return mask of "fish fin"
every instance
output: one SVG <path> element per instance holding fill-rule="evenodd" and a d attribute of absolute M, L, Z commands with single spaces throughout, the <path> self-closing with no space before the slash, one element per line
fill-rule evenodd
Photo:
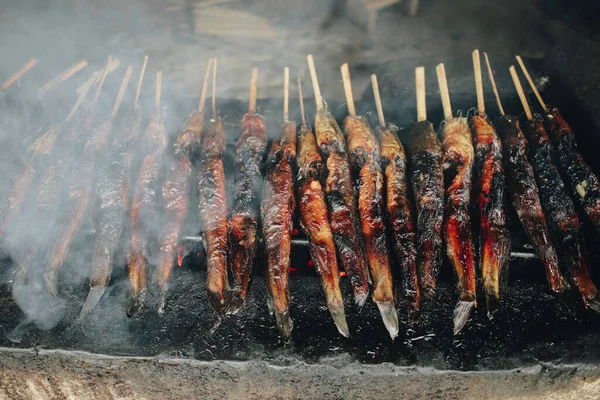
<path fill-rule="evenodd" d="M 44 274 L 44 278 L 46 286 L 49 292 L 54 296 L 58 296 L 57 275 L 56 271 L 49 271 Z"/>
<path fill-rule="evenodd" d="M 600 313 L 600 297 L 597 292 L 593 297 L 589 297 L 584 299 L 584 302 L 587 308 L 589 308 L 594 311 L 598 313 Z"/>
<path fill-rule="evenodd" d="M 100 300 L 103 295 L 105 291 L 105 286 L 94 286 L 90 288 L 88 295 L 80 312 L 79 319 L 84 318 L 88 313 L 94 309 Z"/>
<path fill-rule="evenodd" d="M 335 324 L 340 334 L 348 339 L 350 336 L 350 334 L 346 319 L 344 307 L 343 303 L 332 302 L 328 304 L 328 308 Z"/>
<path fill-rule="evenodd" d="M 293 327 L 293 322 L 290 315 L 289 310 L 284 311 L 286 312 L 275 312 L 275 315 L 278 329 L 286 341 L 291 340 L 291 334 Z"/>
<path fill-rule="evenodd" d="M 363 307 L 367 300 L 369 295 L 369 291 L 365 291 L 359 291 L 361 292 L 355 291 L 354 293 L 354 297 L 356 306 L 360 309 Z"/>
<path fill-rule="evenodd" d="M 158 305 L 157 310 L 158 314 L 162 316 L 163 315 L 165 314 L 166 299 L 167 295 L 167 291 L 161 291 L 159 295 Z"/>
<path fill-rule="evenodd" d="M 486 292 L 486 299 L 487 315 L 489 320 L 492 320 L 496 311 L 499 309 L 500 305 L 500 298 L 499 294 L 495 293 Z"/>
<path fill-rule="evenodd" d="M 393 340 L 398 336 L 399 328 L 398 313 L 396 309 L 393 300 L 388 302 L 376 302 L 378 307 L 384 324 L 389 333 L 392 340 Z"/>
<path fill-rule="evenodd" d="M 469 319 L 471 312 L 475 305 L 475 301 L 465 301 L 459 300 L 456 305 L 454 311 L 454 328 L 453 332 L 455 336 L 463 329 Z"/>
<path fill-rule="evenodd" d="M 132 296 L 128 309 L 126 313 L 128 318 L 132 317 L 142 308 L 146 298 L 147 290 L 143 288 L 138 295 Z"/>

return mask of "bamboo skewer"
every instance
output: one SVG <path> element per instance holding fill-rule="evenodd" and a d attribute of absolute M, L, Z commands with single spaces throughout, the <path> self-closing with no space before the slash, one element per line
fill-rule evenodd
<path fill-rule="evenodd" d="M 545 102 L 544 102 L 531 77 L 520 56 L 518 55 L 517 54 L 516 58 L 526 78 L 536 97 L 543 109 L 543 110 L 547 110 L 547 106 Z"/>
<path fill-rule="evenodd" d="M 324 108 L 324 103 L 322 98 L 314 62 L 312 55 L 308 55 L 307 58 L 308 65 L 312 83 L 315 98 L 315 102 L 317 107 L 317 111 L 318 111 Z"/>
<path fill-rule="evenodd" d="M 343 83 L 344 89 L 348 110 L 350 116 L 355 117 L 356 113 L 354 101 L 352 92 L 350 72 L 348 63 L 344 63 L 340 68 L 342 76 Z"/>
<path fill-rule="evenodd" d="M 213 65 L 213 59 L 211 58 L 208 63 L 202 87 L 199 101 L 198 110 L 199 113 L 203 113 L 204 109 L 207 91 L 208 87 L 208 83 L 210 76 L 210 72 Z"/>
<path fill-rule="evenodd" d="M 148 56 L 146 54 L 143 59 L 143 63 L 141 68 L 139 77 L 135 96 L 134 101 L 134 106 L 137 106 L 139 102 L 139 99 L 141 91 L 142 83 L 144 78 L 145 72 L 147 65 L 148 60 Z"/>
<path fill-rule="evenodd" d="M 488 73 L 496 100 L 499 110 L 501 115 L 504 116 L 505 114 L 500 98 L 498 91 L 489 59 L 487 53 L 484 52 L 484 57 L 486 62 Z"/>
<path fill-rule="evenodd" d="M 68 115 L 65 121 L 67 123 L 70 121 L 75 114 L 77 110 L 80 106 L 83 101 L 83 100 L 91 88 L 92 87 L 92 83 L 95 79 L 95 73 L 93 73 L 85 84 L 84 89 L 79 95 L 77 100 L 75 104 Z"/>
<path fill-rule="evenodd" d="M 108 68 L 112 60 L 112 56 L 108 56 L 108 61 L 101 78 L 95 95 L 92 104 L 91 108 L 93 109 L 95 106 L 99 97 L 102 88 L 107 74 Z"/>
<path fill-rule="evenodd" d="M 113 72 L 118 68 L 120 64 L 120 60 L 114 57 L 109 65 L 107 75 Z M 104 69 L 100 69 L 100 70 L 94 72 L 94 78 L 90 84 L 91 85 L 95 83 L 99 83 L 100 78 L 101 79 L 103 72 L 104 74 Z M 86 82 L 77 89 L 76 92 L 78 95 L 85 89 L 85 85 L 89 84 Z"/>
<path fill-rule="evenodd" d="M 119 90 L 116 100 L 111 113 L 111 118 L 115 118 L 117 114 L 121 104 L 127 87 L 132 74 L 133 68 L 132 66 L 128 66 L 124 77 Z"/>
<path fill-rule="evenodd" d="M 82 59 L 74 64 L 54 78 L 41 87 L 38 91 L 38 96 L 43 96 L 47 92 L 56 86 L 66 81 L 72 76 L 86 67 L 88 64 L 86 60 Z"/>
<path fill-rule="evenodd" d="M 156 84 L 155 101 L 155 105 L 157 112 L 160 108 L 160 104 L 162 87 L 162 71 L 158 71 L 156 74 Z"/>
<path fill-rule="evenodd" d="M 31 58 L 8 78 L 4 81 L 0 87 L 2 91 L 6 90 L 29 71 L 37 64 L 37 59 Z"/>
<path fill-rule="evenodd" d="M 524 92 L 517 74 L 514 66 L 511 65 L 509 69 L 512 79 L 525 112 L 527 119 L 531 121 L 533 118 L 530 107 L 528 103 Z"/>
<path fill-rule="evenodd" d="M 289 68 L 285 66 L 284 71 L 284 111 L 283 109 L 284 122 L 288 122 L 289 120 Z"/>
<path fill-rule="evenodd" d="M 482 78 L 481 63 L 479 50 L 477 49 L 473 51 L 472 55 L 474 72 L 474 76 L 476 88 L 477 98 L 477 107 L 480 114 L 485 114 L 485 107 L 483 87 Z"/>
<path fill-rule="evenodd" d="M 417 121 L 419 122 L 428 120 L 427 119 L 425 87 L 425 80 L 424 67 L 420 66 L 415 69 L 416 90 L 417 110 Z"/>
<path fill-rule="evenodd" d="M 374 74 L 371 75 L 371 80 L 373 91 L 377 112 L 380 127 L 385 127 L 386 124 L 383 111 L 381 98 L 378 83 L 377 76 Z"/>
<path fill-rule="evenodd" d="M 452 109 L 450 100 L 448 87 L 445 70 L 444 64 L 440 63 L 436 68 L 436 70 L 440 92 L 444 114 L 445 121 L 452 119 Z"/>
<path fill-rule="evenodd" d="M 212 93 L 212 112 L 213 116 L 216 116 L 216 86 L 217 66 L 217 60 L 216 56 L 213 60 L 213 64 L 212 68 L 213 72 Z"/>
<path fill-rule="evenodd" d="M 256 67 L 252 69 L 251 82 L 250 88 L 249 103 L 249 113 L 256 112 L 257 91 L 258 69 Z"/>
<path fill-rule="evenodd" d="M 306 121 L 303 98 L 301 83 L 301 81 L 298 77 L 297 82 L 298 90 L 299 104 L 301 116 L 302 126 L 305 127 L 307 126 Z"/>

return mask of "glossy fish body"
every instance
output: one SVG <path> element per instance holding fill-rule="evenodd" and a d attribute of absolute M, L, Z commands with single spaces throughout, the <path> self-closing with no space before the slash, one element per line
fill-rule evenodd
<path fill-rule="evenodd" d="M 422 294 L 430 298 L 434 298 L 437 285 L 437 278 L 441 261 L 442 229 L 444 210 L 444 196 L 442 158 L 443 154 L 441 144 L 431 122 L 424 121 L 418 123 L 412 128 L 409 139 L 408 148 L 411 164 L 411 182 L 416 205 L 417 219 L 417 246 L 419 278 Z"/>
<path fill-rule="evenodd" d="M 245 301 L 256 251 L 260 202 L 259 198 L 262 188 L 261 164 L 265 156 L 267 147 L 267 137 L 266 128 L 263 117 L 256 113 L 247 113 L 243 118 L 241 124 L 241 135 L 236 144 L 235 160 L 237 169 L 234 198 L 230 221 L 230 237 L 229 262 L 238 304 Z"/>
<path fill-rule="evenodd" d="M 474 150 L 471 140 L 471 134 L 466 118 L 456 117 L 445 121 L 442 130 L 442 147 L 444 153 L 442 163 L 445 179 L 444 237 L 447 256 L 457 275 L 457 289 L 459 296 L 457 305 L 454 311 L 454 333 L 457 334 L 465 325 L 469 317 L 471 310 L 476 304 L 476 285 L 474 252 L 472 240 L 470 213 L 470 208 L 472 177 L 472 170 L 474 159 Z"/>
<path fill-rule="evenodd" d="M 547 277 L 552 291 L 556 293 L 562 293 L 569 288 L 560 271 L 557 253 L 552 244 L 545 215 L 542 208 L 536 183 L 533 169 L 527 158 L 527 143 L 517 119 L 512 117 L 502 117 L 497 124 L 498 131 L 503 141 L 504 156 L 509 192 L 520 221 L 529 239 L 535 248 L 546 270 Z"/>
<path fill-rule="evenodd" d="M 298 157 L 297 202 L 300 218 L 300 224 L 308 239 L 311 257 L 319 274 L 326 298 L 328 308 L 336 326 L 341 335 L 349 337 L 349 331 L 345 316 L 344 304 L 339 284 L 339 271 L 337 261 L 336 250 L 333 233 L 329 223 L 325 195 L 320 181 L 323 174 L 323 165 L 321 157 L 318 151 L 314 135 L 307 127 L 302 127 L 298 135 Z"/>
<path fill-rule="evenodd" d="M 204 114 L 195 111 L 185 122 L 174 144 L 174 158 L 170 163 L 163 183 L 162 190 L 164 213 L 164 220 L 160 236 L 161 240 L 157 267 L 154 278 L 161 295 L 158 311 L 162 313 L 164 309 L 168 287 L 168 282 L 172 273 L 174 256 L 182 230 L 185 218 L 187 214 L 189 205 L 192 168 L 192 163 L 199 157 L 204 121 Z"/>
<path fill-rule="evenodd" d="M 474 115 L 470 121 L 475 149 L 474 181 L 473 192 L 478 212 L 480 228 L 478 242 L 479 268 L 486 297 L 488 316 L 492 316 L 499 306 L 501 285 L 506 278 L 508 263 L 510 256 L 510 235 L 508 231 L 505 201 L 505 178 L 501 142 L 495 130 L 484 115 Z"/>
<path fill-rule="evenodd" d="M 549 231 L 560 260 L 567 275 L 580 291 L 584 304 L 600 311 L 600 302 L 596 299 L 597 290 L 590 276 L 589 269 L 582 252 L 582 234 L 580 230 L 580 222 L 573 203 L 557 168 L 553 163 L 552 156 L 553 151 L 550 139 L 544 127 L 542 117 L 537 117 L 532 121 L 528 122 L 525 131 L 527 135 L 532 165 L 535 175 L 543 210 L 548 222 Z"/>
<path fill-rule="evenodd" d="M 358 189 L 358 206 L 362 232 L 373 286 L 373 299 L 380 309 L 385 325 L 393 339 L 398 335 L 398 320 L 395 305 L 392 279 L 383 210 L 384 210 L 384 179 L 381 167 L 381 162 L 378 143 L 367 122 L 363 117 L 347 116 L 344 121 L 344 128 L 347 138 L 350 163 L 355 173 Z"/>
<path fill-rule="evenodd" d="M 329 221 L 342 266 L 347 272 L 353 287 L 356 304 L 360 307 L 364 304 L 368 296 L 370 279 L 364 243 L 360 234 L 360 227 L 358 219 L 358 209 L 344 137 L 337 123 L 328 111 L 324 109 L 317 112 L 315 119 L 315 125 L 316 143 L 326 164 L 325 191 L 329 213 Z"/>
<path fill-rule="evenodd" d="M 212 120 L 202 140 L 202 153 L 198 176 L 199 207 L 200 219 L 207 255 L 207 290 L 210 303 L 217 313 L 224 314 L 230 305 L 226 296 L 229 288 L 228 273 L 229 235 L 228 208 L 224 170 L 223 157 L 226 147 L 226 139 L 222 121 L 219 117 Z"/>
<path fill-rule="evenodd" d="M 290 339 L 293 325 L 290 315 L 289 304 L 290 298 L 288 281 L 289 277 L 291 242 L 292 236 L 293 220 L 295 209 L 295 198 L 293 180 L 293 166 L 295 162 L 296 146 L 296 122 L 287 122 L 282 125 L 280 138 L 273 140 L 268 157 L 266 174 L 261 205 L 262 234 L 266 249 L 268 286 L 270 291 L 272 308 L 276 318 L 278 328 L 285 338 Z"/>
<path fill-rule="evenodd" d="M 381 162 L 385 177 L 386 209 L 388 215 L 392 241 L 396 254 L 396 258 L 401 267 L 402 279 L 402 293 L 408 304 L 408 315 L 410 320 L 414 322 L 419 318 L 421 300 L 417 269 L 416 234 L 416 226 L 413 203 L 410 196 L 408 184 L 407 158 L 403 146 L 392 128 L 380 127 L 377 130 L 381 151 Z"/>

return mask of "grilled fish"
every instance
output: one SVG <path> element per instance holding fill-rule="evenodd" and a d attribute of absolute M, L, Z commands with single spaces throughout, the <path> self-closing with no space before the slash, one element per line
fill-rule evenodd
<path fill-rule="evenodd" d="M 328 207 L 330 225 L 342 266 L 346 271 L 350 279 L 354 292 L 355 301 L 359 308 L 363 306 L 368 296 L 370 280 L 366 255 L 364 244 L 360 233 L 356 195 L 353 185 L 345 141 L 344 137 L 336 121 L 326 108 L 317 112 L 315 119 L 315 125 L 316 143 L 326 164 L 327 175 L 324 189 Z"/>
<path fill-rule="evenodd" d="M 471 310 L 476 304 L 476 286 L 474 254 L 470 221 L 470 202 L 474 153 L 470 132 L 466 118 L 459 117 L 446 120 L 442 130 L 442 146 L 444 153 L 442 163 L 445 177 L 444 240 L 445 238 L 447 256 L 454 268 L 458 278 L 457 287 L 459 298 L 454 311 L 454 334 L 459 333 L 468 320 Z"/>
<path fill-rule="evenodd" d="M 348 144 L 349 158 L 356 175 L 358 184 L 358 206 L 362 230 L 370 272 L 373 283 L 373 299 L 378 306 L 385 325 L 392 339 L 396 337 L 399 329 L 397 312 L 395 307 L 393 285 L 383 212 L 384 204 L 384 198 L 383 194 L 384 180 L 381 165 L 379 145 L 366 120 L 361 117 L 349 116 L 344 119 L 344 129 L 346 133 Z"/>
<path fill-rule="evenodd" d="M 168 282 L 172 272 L 174 252 L 177 247 L 189 206 L 191 177 L 192 173 L 192 163 L 199 157 L 204 120 L 204 114 L 195 111 L 187 120 L 179 134 L 174 145 L 174 158 L 170 164 L 163 184 L 162 191 L 164 210 L 164 221 L 161 234 L 162 241 L 160 246 L 157 269 L 155 273 L 154 279 L 159 289 L 161 296 L 158 309 L 159 313 L 163 314 L 168 288 Z"/>
<path fill-rule="evenodd" d="M 422 293 L 427 297 L 434 298 L 437 284 L 437 278 L 441 261 L 442 233 L 441 235 L 444 210 L 444 194 L 442 160 L 443 153 L 439 139 L 431 123 L 424 121 L 416 124 L 411 130 L 409 139 L 408 148 L 411 164 L 411 182 L 416 203 L 417 219 L 417 247 L 419 280 Z"/>
<path fill-rule="evenodd" d="M 215 117 L 211 121 L 206 133 L 202 139 L 202 153 L 198 176 L 199 207 L 200 219 L 207 255 L 207 291 L 210 302 L 214 310 L 219 314 L 223 314 L 227 312 L 230 306 L 228 272 L 229 236 L 228 209 L 223 158 L 226 148 L 226 139 L 222 119 Z M 251 178 L 258 179 L 261 175 Z"/>
<path fill-rule="evenodd" d="M 475 148 L 474 183 L 473 196 L 477 204 L 480 225 L 478 243 L 479 266 L 486 298 L 488 315 L 490 319 L 499 306 L 501 284 L 506 281 L 508 263 L 510 256 L 510 237 L 507 225 L 507 217 L 505 203 L 505 179 L 502 158 L 502 144 L 495 130 L 484 115 L 474 115 L 470 122 Z"/>
<path fill-rule="evenodd" d="M 597 290 L 590 276 L 589 269 L 582 252 L 582 234 L 580 230 L 580 222 L 575 209 L 574 203 L 570 197 L 558 170 L 552 160 L 552 147 L 549 136 L 544 128 L 542 117 L 538 116 L 527 124 L 525 132 L 527 133 L 532 165 L 534 171 L 543 210 L 548 222 L 549 231 L 560 260 L 567 275 L 579 290 L 585 306 L 600 312 L 600 302 L 597 298 Z"/>
<path fill-rule="evenodd" d="M 314 135 L 307 127 L 303 126 L 298 134 L 298 149 L 297 202 L 300 218 L 300 226 L 307 236 L 309 244 L 310 253 L 320 277 L 325 294 L 328 308 L 336 326 L 341 335 L 349 338 L 350 334 L 346 320 L 343 300 L 339 284 L 339 273 L 336 254 L 336 250 L 333 233 L 329 223 L 324 192 L 320 182 L 324 168 L 321 157 L 318 151 Z"/>
<path fill-rule="evenodd" d="M 513 117 L 502 117 L 497 124 L 498 130 L 503 141 L 504 155 L 509 191 L 520 221 L 526 233 L 536 250 L 546 270 L 547 277 L 552 291 L 560 295 L 567 290 L 568 286 L 559 269 L 558 257 L 556 251 L 552 245 L 545 216 L 540 201 L 538 189 L 535 180 L 533 169 L 527 158 L 527 144 L 518 120 Z"/>

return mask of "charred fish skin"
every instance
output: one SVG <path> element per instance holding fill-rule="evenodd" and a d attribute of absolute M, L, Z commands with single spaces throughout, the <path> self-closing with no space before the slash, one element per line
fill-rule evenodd
<path fill-rule="evenodd" d="M 314 262 L 324 290 L 329 311 L 340 334 L 345 337 L 349 337 L 350 335 L 346 320 L 343 300 L 339 283 L 339 271 L 337 261 L 336 250 L 333 233 L 329 223 L 328 214 L 324 191 L 320 181 L 324 171 L 324 166 L 316 145 L 315 136 L 308 128 L 302 127 L 298 135 L 298 149 L 297 202 L 300 218 L 300 225 L 308 239 L 311 257 Z"/>
<path fill-rule="evenodd" d="M 329 213 L 329 221 L 342 266 L 347 272 L 353 287 L 355 301 L 358 307 L 362 307 L 368 297 L 370 280 L 365 248 L 360 232 L 356 195 L 352 180 L 345 139 L 336 121 L 328 111 L 324 109 L 317 112 L 315 119 L 315 132 L 317 145 L 325 161 L 327 173 L 324 187 Z"/>
<path fill-rule="evenodd" d="M 500 119 L 497 124 L 498 130 L 503 141 L 508 186 L 511 198 L 526 234 L 534 246 L 545 267 L 548 280 L 552 291 L 560 295 L 567 290 L 568 286 L 560 271 L 557 253 L 551 241 L 547 223 L 541 204 L 538 190 L 535 180 L 533 169 L 527 158 L 527 143 L 517 118 L 507 116 Z"/>
<path fill-rule="evenodd" d="M 229 283 L 228 276 L 229 234 L 228 209 L 223 158 L 226 147 L 226 139 L 222 121 L 219 117 L 211 120 L 206 133 L 202 139 L 202 152 L 198 174 L 198 187 L 200 220 L 207 253 L 207 291 L 210 303 L 215 311 L 220 315 L 225 314 L 230 306 L 228 297 Z"/>
<path fill-rule="evenodd" d="M 442 162 L 445 178 L 444 236 L 447 256 L 454 268 L 457 275 L 457 290 L 459 294 L 458 302 L 454 312 L 454 334 L 459 333 L 468 320 L 472 308 L 476 306 L 476 285 L 474 252 L 472 238 L 470 215 L 470 205 L 472 181 L 472 170 L 474 159 L 474 150 L 471 140 L 471 134 L 466 118 L 459 117 L 446 120 L 442 129 L 442 148 L 444 153 Z"/>
<path fill-rule="evenodd" d="M 443 155 L 440 141 L 431 123 L 424 121 L 416 124 L 410 132 L 408 147 L 411 165 L 410 173 L 412 186 L 416 204 L 417 218 L 417 247 L 419 276 L 421 291 L 427 297 L 432 299 L 435 295 L 438 275 L 441 262 L 442 230 L 444 211 L 444 194 L 442 160 Z"/>
<path fill-rule="evenodd" d="M 551 237 L 567 275 L 580 291 L 585 306 L 600 311 L 600 303 L 597 298 L 597 290 L 590 276 L 589 269 L 582 252 L 580 222 L 573 203 L 557 168 L 553 163 L 553 151 L 550 139 L 544 127 L 542 116 L 536 116 L 534 120 L 528 123 L 525 131 L 528 135 L 528 141 L 532 164 L 538 186 L 541 203 L 548 222 Z"/>
<path fill-rule="evenodd" d="M 237 168 L 234 198 L 230 220 L 230 244 L 229 261 L 234 285 L 233 289 L 237 297 L 236 302 L 242 304 L 245 300 L 257 246 L 258 223 L 260 204 L 259 197 L 262 190 L 262 181 L 261 166 L 267 150 L 267 137 L 266 128 L 263 117 L 256 113 L 246 113 L 241 122 L 241 135 L 236 144 L 235 162 Z"/>
<path fill-rule="evenodd" d="M 355 172 L 358 189 L 358 207 L 361 224 L 361 228 L 365 245 L 369 268 L 373 283 L 373 299 L 379 307 L 387 329 L 393 339 L 398 335 L 398 319 L 394 301 L 393 280 L 390 266 L 386 232 L 383 212 L 384 204 L 383 190 L 384 186 L 384 180 L 381 165 L 379 145 L 366 120 L 361 117 L 348 116 L 344 121 L 344 129 L 346 133 L 350 162 Z"/>
<path fill-rule="evenodd" d="M 291 333 L 293 326 L 289 308 L 290 298 L 288 281 L 289 277 L 291 243 L 295 208 L 295 199 L 293 179 L 293 164 L 296 152 L 295 148 L 296 122 L 285 122 L 281 128 L 281 139 L 273 141 L 268 157 L 266 174 L 261 205 L 262 233 L 265 244 L 267 259 L 267 275 L 272 307 L 276 318 L 278 329 L 287 340 L 291 339 Z"/>
<path fill-rule="evenodd" d="M 502 144 L 495 130 L 484 115 L 474 115 L 470 122 L 475 148 L 474 178 L 473 197 L 477 204 L 480 225 L 478 243 L 479 264 L 489 319 L 499 307 L 502 283 L 506 281 L 508 264 L 510 257 L 510 235 L 508 230 L 505 200 L 505 178 L 502 151 Z"/>
<path fill-rule="evenodd" d="M 414 205 L 409 193 L 407 170 L 407 159 L 405 151 L 394 129 L 387 127 L 378 127 L 377 131 L 381 152 L 381 161 L 383 172 L 385 177 L 386 209 L 389 220 L 389 226 L 392 236 L 392 241 L 402 275 L 402 293 L 407 302 L 409 320 L 414 323 L 419 319 L 420 311 L 420 290 L 417 271 L 416 228 Z"/>
<path fill-rule="evenodd" d="M 134 147 L 140 134 L 142 119 L 142 108 L 136 105 L 123 125 L 124 129 L 118 134 L 113 143 L 113 149 L 109 157 L 109 162 L 100 169 L 96 182 L 96 189 L 98 200 L 98 208 L 96 212 L 96 236 L 91 265 L 90 291 L 80 313 L 80 319 L 92 310 L 100 299 L 112 275 L 113 258 L 124 227 L 127 210 L 129 204 L 130 186 L 130 170 L 134 155 Z"/>
<path fill-rule="evenodd" d="M 168 282 L 172 273 L 174 256 L 189 206 L 192 169 L 193 162 L 199 157 L 205 116 L 199 112 L 194 112 L 185 122 L 174 144 L 174 157 L 168 168 L 162 188 L 164 219 L 161 234 L 161 244 L 159 250 L 158 263 L 153 280 L 159 288 L 160 298 L 158 309 L 159 314 L 163 314 L 168 290 Z"/>
<path fill-rule="evenodd" d="M 600 183 L 597 177 L 578 151 L 575 137 L 570 127 L 560 114 L 557 108 L 553 108 L 547 111 L 545 118 L 545 123 L 549 134 L 556 150 L 556 155 L 561 172 L 563 173 L 567 183 L 572 191 L 572 195 L 584 210 L 587 217 L 595 228 L 596 232 L 600 234 Z"/>
<path fill-rule="evenodd" d="M 156 205 L 157 193 L 157 183 L 160 171 L 161 159 L 167 147 L 167 133 L 164 126 L 164 121 L 166 114 L 166 109 L 160 109 L 153 114 L 144 134 L 145 144 L 150 150 L 143 160 L 135 188 L 130 210 L 131 235 L 130 252 L 127 261 L 131 292 L 131 302 L 127 311 L 128 317 L 132 317 L 143 305 L 147 291 L 147 271 L 150 248 L 150 243 L 158 232 L 154 232 L 159 215 Z"/>

